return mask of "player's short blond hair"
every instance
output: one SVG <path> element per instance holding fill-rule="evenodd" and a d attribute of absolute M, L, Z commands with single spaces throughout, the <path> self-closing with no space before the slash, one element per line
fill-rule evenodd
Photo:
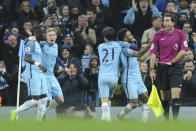
<path fill-rule="evenodd" d="M 57 35 L 57 29 L 53 28 L 49 28 L 46 30 L 46 34 L 50 32 L 55 32 Z"/>

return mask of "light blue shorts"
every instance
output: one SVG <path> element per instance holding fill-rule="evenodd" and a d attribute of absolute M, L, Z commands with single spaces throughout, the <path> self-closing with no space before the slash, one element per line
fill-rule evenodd
<path fill-rule="evenodd" d="M 46 79 L 48 86 L 48 100 L 52 100 L 52 97 L 55 96 L 63 96 L 62 90 L 59 83 L 55 77 L 53 78 L 46 78 Z"/>
<path fill-rule="evenodd" d="M 147 92 L 146 86 L 144 85 L 143 81 L 137 81 L 139 82 L 132 81 L 128 81 L 128 84 L 121 84 L 124 90 L 127 97 L 127 99 L 138 99 L 138 96 L 146 92 Z"/>
<path fill-rule="evenodd" d="M 112 97 L 115 90 L 117 86 L 118 82 L 118 77 L 113 77 L 109 76 L 107 77 L 99 77 L 98 80 L 98 86 L 99 90 L 100 98 L 110 98 Z"/>
<path fill-rule="evenodd" d="M 31 78 L 33 79 L 28 79 L 26 80 L 28 88 L 28 95 L 31 96 L 39 96 L 44 94 L 48 94 L 48 90 L 47 83 L 45 78 Z"/>

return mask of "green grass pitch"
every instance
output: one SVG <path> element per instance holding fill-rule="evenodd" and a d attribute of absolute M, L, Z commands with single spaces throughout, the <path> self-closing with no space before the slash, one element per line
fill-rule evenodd
<path fill-rule="evenodd" d="M 153 121 L 145 123 L 139 122 L 140 121 L 127 120 L 121 121 L 117 120 L 109 122 L 104 122 L 95 120 L 83 119 L 76 119 L 56 120 L 52 120 L 41 122 L 34 121 L 28 120 L 24 120 L 15 122 L 11 122 L 7 120 L 2 120 L 1 118 L 0 123 L 0 131 L 192 131 L 196 130 L 196 122 L 192 121 L 174 122 L 170 121 L 170 122 L 160 122 Z"/>

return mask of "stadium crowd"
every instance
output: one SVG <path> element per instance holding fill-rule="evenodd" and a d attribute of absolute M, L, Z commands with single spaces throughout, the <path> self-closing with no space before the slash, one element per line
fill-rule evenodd
<path fill-rule="evenodd" d="M 98 54 L 98 45 L 104 42 L 102 31 L 105 27 L 109 26 L 114 28 L 116 32 L 125 26 L 134 35 L 135 41 L 139 48 L 144 48 L 148 45 L 149 41 L 153 39 L 155 33 L 163 29 L 162 16 L 167 12 L 171 12 L 176 14 L 177 20 L 175 26 L 177 28 L 184 31 L 188 44 L 189 49 L 183 59 L 184 69 L 181 71 L 184 73 L 182 85 L 178 85 L 182 87 L 181 98 L 182 104 L 188 106 L 196 106 L 196 73 L 195 64 L 196 42 L 196 0 L 1 0 L 0 3 L 0 96 L 2 99 L 2 104 L 14 106 L 16 104 L 18 77 L 18 71 L 19 59 L 18 54 L 21 39 L 26 40 L 33 35 L 35 29 L 39 29 L 39 39 L 45 40 L 45 35 L 46 29 L 52 27 L 56 28 L 58 32 L 58 36 L 57 40 L 59 52 L 58 53 L 59 59 L 57 59 L 54 72 L 61 86 L 65 100 L 63 105 L 60 106 L 67 107 L 77 105 L 100 106 L 98 86 L 99 61 Z M 152 85 L 149 73 L 150 50 L 138 58 L 141 73 L 143 81 L 147 88 L 150 95 Z M 22 68 L 20 98 L 20 104 L 29 99 L 27 93 L 27 89 L 24 77 L 23 69 Z M 127 102 L 122 89 L 118 88 L 116 94 L 113 99 L 116 99 L 116 103 L 111 104 L 125 105 Z M 67 74 L 66 72 L 68 68 L 73 73 Z M 62 67 L 62 63 L 66 65 L 66 68 Z"/>

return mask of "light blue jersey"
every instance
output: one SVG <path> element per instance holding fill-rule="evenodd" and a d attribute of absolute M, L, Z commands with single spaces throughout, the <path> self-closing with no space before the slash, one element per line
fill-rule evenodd
<path fill-rule="evenodd" d="M 139 95 L 144 93 L 148 91 L 147 90 L 142 80 L 141 74 L 138 62 L 136 57 L 133 56 L 135 51 L 129 48 L 123 48 L 122 51 L 121 55 L 121 59 L 123 67 L 123 74 L 121 80 L 122 85 L 124 89 L 128 99 L 137 99 Z"/>
<path fill-rule="evenodd" d="M 110 42 L 106 42 L 99 45 L 98 50 L 100 62 L 99 75 L 99 77 L 109 76 L 118 77 L 119 75 L 119 67 L 120 59 L 121 47 L 118 42 L 112 41 L 108 41 Z"/>
<path fill-rule="evenodd" d="M 121 57 L 121 61 L 123 66 L 123 72 L 121 80 L 121 83 L 127 83 L 129 79 L 136 81 L 136 80 L 140 80 L 141 76 L 139 65 L 137 59 L 137 57 L 133 57 L 133 55 L 135 51 L 131 49 L 123 48 L 125 49 L 122 49 Z"/>
<path fill-rule="evenodd" d="M 25 54 L 29 54 L 33 60 L 40 63 L 41 65 L 42 63 L 42 51 L 40 46 L 39 43 L 30 41 L 28 41 L 26 45 L 25 52 Z M 31 64 L 27 62 L 25 70 L 25 79 L 27 79 L 38 78 L 43 77 L 43 72 L 37 65 Z"/>
<path fill-rule="evenodd" d="M 49 90 L 48 99 L 51 100 L 52 100 L 52 96 L 61 96 L 63 95 L 62 92 L 60 85 L 57 80 L 54 74 L 54 69 L 56 62 L 56 61 L 58 54 L 58 45 L 56 43 L 52 45 L 50 44 L 46 41 L 41 41 L 40 43 L 42 50 L 42 62 L 45 67 L 46 67 L 47 71 L 48 72 L 44 73 L 48 86 Z"/>
<path fill-rule="evenodd" d="M 44 73 L 46 78 L 50 77 L 54 77 L 54 68 L 56 63 L 56 59 L 58 55 L 58 45 L 56 43 L 52 45 L 50 43 L 49 45 L 47 41 L 41 41 L 40 44 L 41 44 L 42 52 L 42 62 L 45 67 L 46 67 L 47 71 L 48 72 Z"/>
<path fill-rule="evenodd" d="M 45 78 L 43 74 L 43 72 L 37 65 L 31 64 L 27 62 L 26 64 L 25 73 L 25 80 L 27 84 L 28 88 L 28 95 L 31 96 L 38 96 L 43 94 L 47 94 L 48 92 L 47 84 Z M 39 43 L 37 42 L 28 41 L 28 42 L 25 49 L 25 54 L 29 54 L 33 60 L 42 64 L 42 53 L 41 48 Z"/>
<path fill-rule="evenodd" d="M 119 67 L 121 50 L 121 46 L 117 42 L 113 41 L 108 41 L 110 42 L 106 42 L 99 45 L 98 50 L 100 62 L 99 74 L 98 81 L 98 85 L 100 94 L 100 98 L 107 98 L 112 97 L 113 94 L 116 87 L 118 83 L 119 71 Z"/>

